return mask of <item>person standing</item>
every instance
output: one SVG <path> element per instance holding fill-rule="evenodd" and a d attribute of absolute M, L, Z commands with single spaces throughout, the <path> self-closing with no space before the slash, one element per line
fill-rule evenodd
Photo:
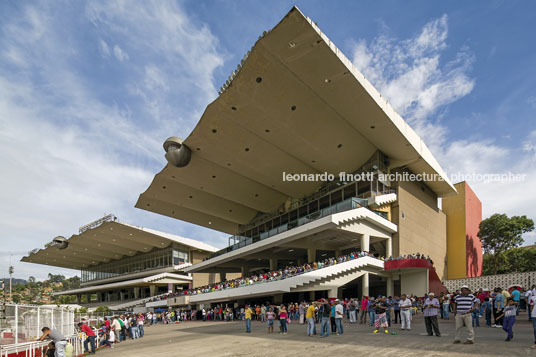
<path fill-rule="evenodd" d="M 519 315 L 520 304 L 521 296 L 521 292 L 518 290 L 521 288 L 517 287 L 514 287 L 513 292 L 512 290 L 511 296 L 514 301 L 516 304 L 517 308 L 516 312 L 516 316 Z"/>
<path fill-rule="evenodd" d="M 266 310 L 266 308 L 264 304 L 262 304 L 261 309 L 261 321 L 264 322 L 265 322 Z"/>
<path fill-rule="evenodd" d="M 95 332 L 93 331 L 91 327 L 83 323 L 79 323 L 78 326 L 82 332 L 84 332 L 86 336 L 86 338 L 83 343 L 84 347 L 84 352 L 90 354 L 95 354 L 96 348 L 95 340 L 96 338 Z M 91 346 L 91 351 L 89 351 L 88 344 Z"/>
<path fill-rule="evenodd" d="M 465 285 L 461 287 L 461 294 L 455 297 L 455 307 L 454 311 L 456 327 L 455 339 L 453 343 L 457 344 L 461 342 L 460 338 L 463 327 L 467 328 L 468 334 L 467 340 L 463 344 L 474 344 L 474 330 L 472 326 L 472 320 L 471 313 L 474 311 L 476 303 L 476 298 L 470 292 L 469 287 Z"/>
<path fill-rule="evenodd" d="M 275 318 L 275 313 L 273 312 L 273 308 L 270 307 L 268 311 L 267 313 L 266 311 L 266 317 L 267 327 L 268 333 L 273 333 L 273 326 Z"/>
<path fill-rule="evenodd" d="M 401 322 L 400 309 L 400 299 L 398 296 L 394 296 L 394 297 L 392 300 L 393 309 L 394 315 L 394 324 L 397 324 Z"/>
<path fill-rule="evenodd" d="M 312 336 L 314 335 L 315 319 L 315 305 L 313 301 L 308 307 L 306 312 L 306 316 L 305 316 L 307 323 L 307 336 L 313 337 Z"/>
<path fill-rule="evenodd" d="M 41 331 L 43 332 L 42 336 L 37 340 L 42 341 L 46 338 L 50 339 L 54 342 L 55 350 L 55 357 L 66 357 L 65 350 L 67 345 L 67 341 L 65 337 L 59 331 L 55 329 L 51 329 L 47 327 L 43 327 Z"/>
<path fill-rule="evenodd" d="M 494 327 L 501 328 L 502 326 L 502 322 L 503 322 L 501 317 L 499 317 L 500 314 L 505 305 L 505 297 L 502 292 L 501 288 L 498 288 L 494 289 L 495 294 L 494 305 L 494 315 L 495 323 Z"/>
<path fill-rule="evenodd" d="M 245 317 L 246 333 L 251 333 L 251 320 L 253 312 L 249 305 L 246 305 L 245 307 L 244 314 L 245 312 Z"/>
<path fill-rule="evenodd" d="M 330 334 L 330 321 L 331 307 L 326 299 L 322 299 L 322 301 L 321 305 L 319 309 L 319 314 L 321 318 L 321 326 L 320 337 L 328 337 Z"/>
<path fill-rule="evenodd" d="M 343 330 L 343 323 L 344 309 L 339 299 L 335 299 L 335 321 L 337 329 L 337 335 L 342 335 L 344 331 Z"/>
<path fill-rule="evenodd" d="M 448 292 L 444 295 L 443 300 L 442 306 L 443 314 L 443 318 L 447 320 L 449 320 L 449 313 L 451 300 L 451 296 Z"/>
<path fill-rule="evenodd" d="M 299 306 L 299 322 L 300 324 L 304 324 L 305 318 L 305 302 L 301 302 Z"/>
<path fill-rule="evenodd" d="M 375 329 L 372 333 L 378 333 L 380 327 L 384 327 L 384 331 L 387 335 L 389 333 L 388 328 L 388 322 L 386 314 L 387 306 L 385 302 L 385 297 L 380 297 L 382 298 L 379 298 L 375 305 L 375 314 L 374 325 Z"/>
<path fill-rule="evenodd" d="M 348 310 L 349 312 L 349 322 L 351 323 L 355 323 L 356 321 L 356 304 L 354 300 L 350 298 Z"/>
<path fill-rule="evenodd" d="M 366 296 L 364 296 L 361 301 L 360 321 L 360 324 L 366 323 L 367 321 L 367 317 L 368 313 L 367 309 L 368 305 L 368 297 Z"/>
<path fill-rule="evenodd" d="M 534 345 L 530 347 L 533 349 L 536 349 L 536 294 L 531 293 L 527 308 L 531 313 L 531 315 L 530 315 L 533 327 L 534 341 Z"/>
<path fill-rule="evenodd" d="M 426 329 L 429 337 L 434 335 L 434 332 L 437 337 L 442 336 L 439 329 L 437 317 L 440 306 L 439 300 L 436 298 L 434 293 L 430 292 L 424 303 L 424 316 Z"/>
<path fill-rule="evenodd" d="M 411 315 L 412 303 L 410 299 L 408 299 L 406 294 L 402 294 L 401 299 L 399 303 L 401 319 L 401 330 L 411 330 Z"/>
<path fill-rule="evenodd" d="M 281 333 L 285 335 L 288 333 L 288 323 L 287 319 L 288 317 L 288 313 L 284 304 L 280 306 L 279 315 L 281 327 Z M 314 305 L 313 308 L 314 310 Z"/>

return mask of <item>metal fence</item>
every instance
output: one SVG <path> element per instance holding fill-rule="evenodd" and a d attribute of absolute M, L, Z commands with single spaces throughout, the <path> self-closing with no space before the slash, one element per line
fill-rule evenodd
<path fill-rule="evenodd" d="M 74 312 L 64 308 L 48 307 L 43 307 L 28 305 L 14 305 L 10 304 L 5 306 L 5 312 L 0 319 L 0 342 L 2 345 L 9 344 L 16 344 L 33 340 L 41 336 L 43 327 L 48 327 L 59 331 L 66 336 L 75 334 L 74 316 Z"/>

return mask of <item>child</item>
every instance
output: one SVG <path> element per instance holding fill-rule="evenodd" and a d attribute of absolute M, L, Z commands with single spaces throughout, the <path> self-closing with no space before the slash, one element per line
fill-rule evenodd
<path fill-rule="evenodd" d="M 517 310 L 516 305 L 519 304 L 511 298 L 507 298 L 507 304 L 504 308 L 502 314 L 498 316 L 497 320 L 504 316 L 503 324 L 502 329 L 507 332 L 507 337 L 505 341 L 510 341 L 513 337 L 513 326 L 516 320 L 516 314 Z"/>
<path fill-rule="evenodd" d="M 484 307 L 484 312 L 486 320 L 486 325 L 487 327 L 491 327 L 492 306 L 489 297 L 485 297 L 483 305 Z"/>
<path fill-rule="evenodd" d="M 273 312 L 273 308 L 270 307 L 268 312 L 266 312 L 266 317 L 268 333 L 273 333 L 273 329 L 274 319 L 275 313 Z"/>
<path fill-rule="evenodd" d="M 44 352 L 46 357 L 54 357 L 55 355 L 55 344 L 52 340 L 48 345 L 43 351 Z"/>

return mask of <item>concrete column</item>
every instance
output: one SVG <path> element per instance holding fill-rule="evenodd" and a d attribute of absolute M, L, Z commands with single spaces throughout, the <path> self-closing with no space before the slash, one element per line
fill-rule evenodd
<path fill-rule="evenodd" d="M 245 266 L 241 266 L 241 277 L 246 277 L 246 275 L 248 272 L 248 268 Z"/>
<path fill-rule="evenodd" d="M 124 300 L 124 296 L 125 294 L 121 291 L 118 292 L 119 296 L 119 300 L 122 301 Z"/>
<path fill-rule="evenodd" d="M 172 283 L 168 283 L 168 293 L 170 293 L 174 292 L 175 286 L 176 285 Z"/>
<path fill-rule="evenodd" d="M 370 250 L 370 236 L 367 234 L 363 234 L 361 238 L 361 251 L 364 251 L 369 252 Z"/>
<path fill-rule="evenodd" d="M 327 291 L 328 295 L 328 299 L 337 298 L 338 298 L 338 288 L 332 288 Z"/>
<path fill-rule="evenodd" d="M 310 248 L 307 248 L 308 259 L 308 263 L 310 263 L 316 261 L 316 248 L 314 247 Z"/>
<path fill-rule="evenodd" d="M 315 299 L 315 293 L 314 291 L 310 291 L 309 294 L 309 301 L 314 301 Z"/>
<path fill-rule="evenodd" d="M 76 295 L 77 303 L 80 304 L 81 304 L 81 295 L 79 294 Z"/>
<path fill-rule="evenodd" d="M 338 257 L 342 255 L 342 251 L 340 249 L 336 249 L 335 252 L 335 257 Z"/>
<path fill-rule="evenodd" d="M 389 296 L 393 296 L 394 294 L 394 280 L 392 276 L 390 276 L 387 278 L 387 282 L 386 295 Z"/>
<path fill-rule="evenodd" d="M 274 304 L 281 304 L 283 301 L 283 294 L 275 294 L 273 295 L 274 299 Z"/>
<path fill-rule="evenodd" d="M 140 288 L 136 287 L 134 289 L 134 299 L 140 299 Z"/>
<path fill-rule="evenodd" d="M 272 271 L 277 269 L 278 260 L 275 258 L 270 258 L 269 262 L 270 266 L 270 270 Z"/>
<path fill-rule="evenodd" d="M 150 285 L 150 296 L 152 296 L 156 295 L 156 286 L 154 285 Z"/>
<path fill-rule="evenodd" d="M 90 303 L 91 301 L 91 294 L 86 294 L 86 299 L 87 303 Z"/>
<path fill-rule="evenodd" d="M 367 271 L 362 277 L 362 296 L 369 296 L 369 274 Z"/>
<path fill-rule="evenodd" d="M 226 279 L 226 273 L 224 272 L 219 273 L 220 275 L 220 281 L 225 281 Z"/>
<path fill-rule="evenodd" d="M 392 237 L 391 237 L 386 240 L 386 256 L 387 258 L 391 256 L 392 256 Z"/>

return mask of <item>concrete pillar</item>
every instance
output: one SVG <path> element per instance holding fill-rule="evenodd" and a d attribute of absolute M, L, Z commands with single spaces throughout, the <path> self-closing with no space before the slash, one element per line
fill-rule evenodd
<path fill-rule="evenodd" d="M 168 283 L 168 293 L 170 293 L 174 292 L 175 286 L 176 285 L 172 283 Z"/>
<path fill-rule="evenodd" d="M 121 290 L 118 292 L 119 296 L 119 300 L 122 301 L 124 300 L 124 295 L 125 295 Z"/>
<path fill-rule="evenodd" d="M 134 289 L 134 299 L 140 299 L 140 288 L 136 287 Z"/>
<path fill-rule="evenodd" d="M 156 286 L 154 285 L 150 285 L 150 294 L 151 298 L 152 296 L 156 295 Z"/>
<path fill-rule="evenodd" d="M 338 298 L 338 288 L 332 288 L 327 291 L 328 295 L 327 294 L 328 298 L 328 299 L 337 298 Z"/>
<path fill-rule="evenodd" d="M 391 237 L 386 240 L 386 256 L 387 258 L 391 256 L 392 256 L 392 237 Z"/>
<path fill-rule="evenodd" d="M 77 294 L 76 297 L 78 305 L 79 304 L 81 304 L 81 294 Z"/>
<path fill-rule="evenodd" d="M 369 274 L 367 271 L 362 277 L 362 296 L 369 296 Z"/>
<path fill-rule="evenodd" d="M 246 277 L 246 275 L 248 272 L 248 268 L 245 266 L 241 266 L 241 277 Z"/>
<path fill-rule="evenodd" d="M 370 250 L 370 236 L 367 234 L 363 234 L 361 238 L 361 251 L 364 251 L 369 252 Z"/>
<path fill-rule="evenodd" d="M 277 269 L 278 260 L 275 258 L 270 258 L 269 262 L 270 266 L 270 270 L 272 271 Z"/>
<path fill-rule="evenodd" d="M 310 291 L 309 294 L 309 301 L 314 301 L 315 299 L 315 293 L 314 291 Z"/>
<path fill-rule="evenodd" d="M 392 276 L 388 276 L 390 277 L 387 277 L 387 281 L 386 296 L 393 296 L 394 294 L 394 280 Z"/>
<path fill-rule="evenodd" d="M 86 294 L 86 302 L 89 303 L 91 302 L 91 294 Z"/>
<path fill-rule="evenodd" d="M 220 281 L 226 281 L 226 274 L 225 272 L 221 272 L 220 275 Z"/>
<path fill-rule="evenodd" d="M 283 294 L 274 294 L 273 296 L 274 300 L 274 304 L 281 304 L 283 301 Z"/>
<path fill-rule="evenodd" d="M 316 260 L 316 248 L 314 247 L 310 248 L 307 248 L 308 259 L 308 263 L 315 262 Z"/>

